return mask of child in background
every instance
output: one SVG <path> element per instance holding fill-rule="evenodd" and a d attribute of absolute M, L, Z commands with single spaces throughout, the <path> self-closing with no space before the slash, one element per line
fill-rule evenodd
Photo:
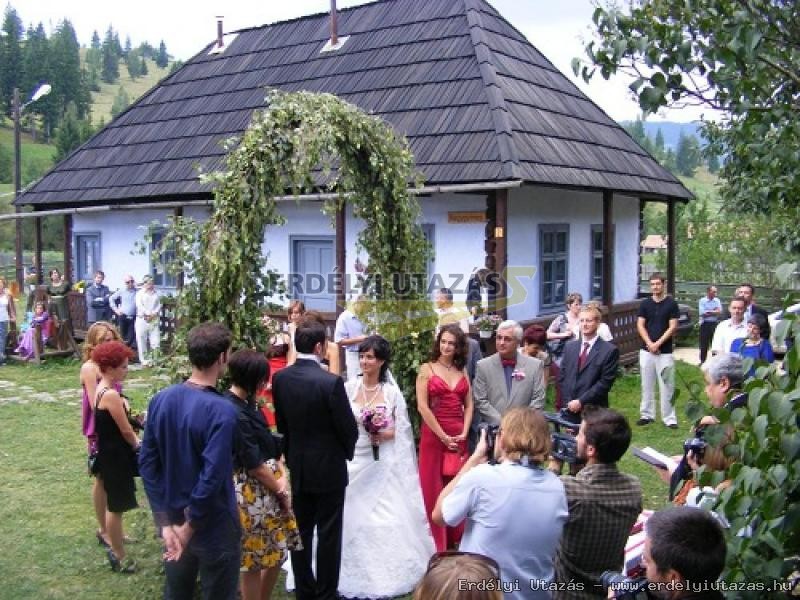
<path fill-rule="evenodd" d="M 16 351 L 19 356 L 27 360 L 34 356 L 34 337 L 36 334 L 36 325 L 39 324 L 41 333 L 41 342 L 42 346 L 46 343 L 49 336 L 50 317 L 45 308 L 45 302 L 35 302 L 34 311 L 30 325 L 24 333 Z"/>

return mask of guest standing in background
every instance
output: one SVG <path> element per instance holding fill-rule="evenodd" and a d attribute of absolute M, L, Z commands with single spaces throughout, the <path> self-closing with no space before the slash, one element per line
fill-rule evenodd
<path fill-rule="evenodd" d="M 85 291 L 87 318 L 87 326 L 99 321 L 105 321 L 109 320 L 111 315 L 110 300 L 111 293 L 109 288 L 103 283 L 105 276 L 103 271 L 99 270 L 95 272 L 92 284 L 87 287 Z"/>
<path fill-rule="evenodd" d="M 287 311 L 288 325 L 287 330 L 289 341 L 289 347 L 287 355 L 287 363 L 290 365 L 294 363 L 296 356 L 296 352 L 294 346 L 294 336 L 297 324 L 306 312 L 306 307 L 302 301 L 295 299 L 290 302 Z"/>
<path fill-rule="evenodd" d="M 769 340 L 763 338 L 763 332 L 765 328 L 765 319 L 760 313 L 754 313 L 748 321 L 747 328 L 748 334 L 746 338 L 741 338 L 734 340 L 731 346 L 731 354 L 739 354 L 744 358 L 750 358 L 756 361 L 762 361 L 769 365 L 775 360 L 773 349 Z M 754 377 L 755 373 L 756 365 L 753 365 L 746 375 Z"/>
<path fill-rule="evenodd" d="M 0 365 L 5 364 L 6 356 L 7 338 L 9 330 L 10 324 L 16 322 L 16 313 L 14 299 L 6 287 L 6 283 L 4 278 L 0 277 Z"/>
<path fill-rule="evenodd" d="M 110 296 L 110 306 L 117 318 L 118 325 L 123 341 L 131 348 L 136 348 L 135 318 L 136 318 L 136 290 L 134 277 L 129 274 L 124 277 L 124 288 L 116 291 Z"/>
<path fill-rule="evenodd" d="M 666 294 L 665 277 L 660 273 L 653 273 L 650 278 L 651 297 L 644 299 L 640 305 L 637 317 L 637 330 L 642 341 L 642 346 L 639 355 L 642 395 L 640 407 L 640 418 L 636 424 L 640 426 L 646 426 L 654 421 L 656 414 L 654 395 L 656 385 L 658 385 L 662 420 L 667 427 L 674 429 L 678 427 L 673 399 L 674 391 L 674 372 L 673 337 L 678 328 L 679 308 L 674 299 Z"/>
<path fill-rule="evenodd" d="M 567 308 L 566 312 L 556 317 L 550 324 L 547 330 L 548 350 L 552 360 L 550 368 L 550 375 L 552 379 L 557 380 L 565 345 L 567 341 L 574 338 L 579 327 L 579 315 L 583 300 L 581 294 L 574 292 L 567 294 L 565 302 Z M 562 408 L 563 402 L 557 385 L 556 390 L 555 407 L 557 411 Z"/>
<path fill-rule="evenodd" d="M 362 294 L 356 298 L 351 307 L 343 311 L 337 319 L 334 335 L 334 340 L 337 344 L 345 349 L 346 366 L 346 374 L 348 380 L 357 376 L 360 372 L 358 353 L 358 347 L 366 338 L 363 324 L 357 315 L 362 308 L 366 299 Z"/>
<path fill-rule="evenodd" d="M 701 365 L 706 361 L 709 347 L 722 314 L 722 307 L 720 299 L 717 296 L 717 288 L 713 285 L 707 287 L 707 294 L 698 301 L 698 312 L 700 324 L 699 341 L 700 355 L 699 360 Z"/>
<path fill-rule="evenodd" d="M 138 354 L 140 363 L 145 367 L 152 366 L 157 357 L 160 344 L 160 317 L 161 305 L 160 298 L 155 288 L 152 277 L 148 275 L 143 278 L 143 285 L 136 295 L 136 317 L 135 326 Z"/>
<path fill-rule="evenodd" d="M 467 452 L 467 438 L 473 414 L 473 403 L 470 383 L 465 368 L 467 353 L 466 337 L 458 324 L 442 326 L 437 336 L 429 362 L 422 365 L 416 383 L 417 409 L 423 421 L 420 430 L 419 475 L 426 510 L 437 551 L 443 551 L 459 542 L 464 527 L 448 527 L 434 523 L 431 516 L 439 494 L 455 473 L 445 474 L 445 453 L 454 453 L 465 459 Z"/>
<path fill-rule="evenodd" d="M 69 324 L 70 320 L 66 296 L 70 289 L 70 282 L 64 277 L 63 277 L 58 269 L 52 269 L 49 274 L 50 282 L 46 288 L 49 299 L 47 310 L 49 314 L 60 322 Z"/>

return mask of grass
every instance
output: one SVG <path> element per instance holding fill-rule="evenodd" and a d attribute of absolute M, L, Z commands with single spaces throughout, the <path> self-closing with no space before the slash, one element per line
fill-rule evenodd
<path fill-rule="evenodd" d="M 163 581 L 159 559 L 160 552 L 141 485 L 137 483 L 137 496 L 142 507 L 125 515 L 125 530 L 138 541 L 128 549 L 141 567 L 139 573 L 123 577 L 111 572 L 93 534 L 96 527 L 90 501 L 91 480 L 86 474 L 86 447 L 80 429 L 79 362 L 74 360 L 52 360 L 40 368 L 24 364 L 9 364 L 0 368 L 0 471 L 2 478 L 0 489 L 0 539 L 8 551 L 0 553 L 0 600 L 57 599 L 105 600 L 110 597 L 120 600 L 160 598 Z M 668 454 L 679 454 L 682 442 L 689 434 L 689 425 L 683 415 L 687 397 L 685 383 L 702 381 L 699 368 L 678 361 L 677 366 L 678 412 L 682 428 L 672 431 L 659 423 L 634 428 L 633 445 L 654 447 Z M 621 470 L 640 477 L 644 492 L 644 505 L 656 510 L 667 503 L 667 490 L 652 468 L 629 454 L 620 462 Z M 611 404 L 633 422 L 639 417 L 640 380 L 635 373 L 619 378 L 612 391 Z M 145 408 L 152 390 L 163 384 L 148 371 L 131 371 L 125 386 L 135 411 Z M 274 598 L 288 598 L 279 582 Z"/>

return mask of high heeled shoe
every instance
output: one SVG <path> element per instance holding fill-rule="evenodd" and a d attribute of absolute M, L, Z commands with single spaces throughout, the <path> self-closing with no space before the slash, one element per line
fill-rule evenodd
<path fill-rule="evenodd" d="M 121 560 L 117 557 L 111 548 L 108 548 L 107 553 L 110 566 L 112 571 L 124 574 L 131 574 L 136 572 L 137 568 L 136 562 L 127 556 Z"/>

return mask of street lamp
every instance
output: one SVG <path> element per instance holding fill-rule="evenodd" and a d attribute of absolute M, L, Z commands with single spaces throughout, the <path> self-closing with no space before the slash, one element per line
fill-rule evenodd
<path fill-rule="evenodd" d="M 21 206 L 16 203 L 21 189 L 21 153 L 20 130 L 20 117 L 25 108 L 49 93 L 52 89 L 49 84 L 42 84 L 33 94 L 28 102 L 20 105 L 19 88 L 14 88 L 13 95 L 13 105 L 12 110 L 14 126 L 14 150 L 15 162 L 14 177 L 15 213 L 22 213 Z M 16 220 L 15 258 L 16 278 L 20 291 L 24 285 L 23 250 L 23 234 L 22 221 L 19 216 Z M 36 266 L 41 270 L 41 264 Z"/>

